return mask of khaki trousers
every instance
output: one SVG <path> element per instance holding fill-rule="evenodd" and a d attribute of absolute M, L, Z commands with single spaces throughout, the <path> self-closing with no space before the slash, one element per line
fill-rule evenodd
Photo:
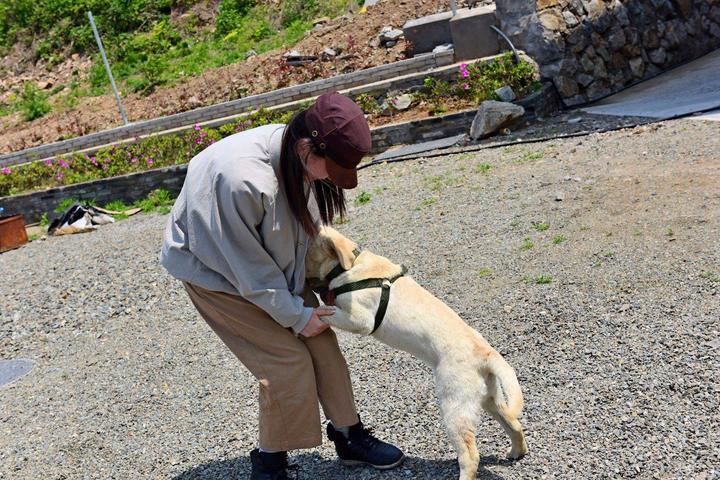
<path fill-rule="evenodd" d="M 349 426 L 359 422 L 350 379 L 346 362 L 339 348 L 335 334 L 330 328 L 312 338 L 296 337 L 290 329 L 284 328 L 260 308 L 238 296 L 212 291 L 184 282 L 185 288 L 199 313 L 225 344 L 259 381 L 259 447 L 267 451 L 285 451 L 318 446 L 322 440 L 318 398 L 327 418 L 337 427 Z M 309 290 L 303 297 L 307 306 L 318 306 L 317 298 Z"/>

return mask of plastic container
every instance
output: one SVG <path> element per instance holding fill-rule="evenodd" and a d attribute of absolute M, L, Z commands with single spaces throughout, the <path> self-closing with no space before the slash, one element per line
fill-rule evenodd
<path fill-rule="evenodd" d="M 27 233 L 25 227 L 24 218 L 21 214 L 12 216 L 0 217 L 0 253 L 19 247 L 28 242 Z"/>

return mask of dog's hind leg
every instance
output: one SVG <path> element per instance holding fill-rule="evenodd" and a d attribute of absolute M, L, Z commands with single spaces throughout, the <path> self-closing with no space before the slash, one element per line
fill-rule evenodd
<path fill-rule="evenodd" d="M 526 454 L 528 450 L 523 431 L 522 426 L 517 418 L 513 416 L 503 407 L 498 405 L 492 396 L 488 396 L 483 400 L 482 405 L 483 409 L 491 416 L 500 423 L 503 429 L 510 438 L 512 445 L 508 452 L 508 457 L 512 459 L 517 459 L 521 458 Z"/>
<path fill-rule="evenodd" d="M 479 455 L 477 450 L 475 434 L 478 414 L 477 401 L 477 395 L 467 382 L 458 382 L 458 378 L 450 379 L 441 375 L 437 377 L 438 385 L 438 393 L 441 413 L 449 440 L 457 453 L 460 470 L 459 480 L 475 480 L 479 462 Z M 443 380 L 451 380 L 444 383 Z"/>

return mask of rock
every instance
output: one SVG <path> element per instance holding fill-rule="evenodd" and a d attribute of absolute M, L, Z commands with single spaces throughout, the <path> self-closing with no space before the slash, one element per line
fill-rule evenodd
<path fill-rule="evenodd" d="M 389 41 L 385 42 L 384 46 L 387 48 L 391 48 L 395 46 L 397 43 L 397 41 L 391 40 L 393 41 Z"/>
<path fill-rule="evenodd" d="M 509 125 L 524 115 L 525 111 L 523 107 L 511 103 L 488 100 L 482 102 L 472 123 L 470 131 L 470 136 L 474 139 L 484 138 Z"/>
<path fill-rule="evenodd" d="M 641 56 L 636 58 L 632 59 L 629 63 L 631 71 L 636 78 L 642 78 L 644 74 L 645 70 L 645 64 Z"/>
<path fill-rule="evenodd" d="M 412 104 L 414 97 L 409 94 L 402 94 L 392 99 L 391 102 L 393 108 L 399 111 L 407 110 Z"/>
<path fill-rule="evenodd" d="M 584 73 L 577 76 L 577 81 L 582 87 L 586 87 L 592 83 L 595 79 L 592 75 L 589 75 Z"/>
<path fill-rule="evenodd" d="M 575 15 L 571 12 L 567 10 L 565 10 L 562 14 L 564 20 L 568 27 L 572 28 L 573 27 L 579 24 L 579 21 Z"/>
<path fill-rule="evenodd" d="M 559 76 L 552 79 L 561 97 L 565 98 L 567 97 L 571 97 L 578 94 L 579 90 L 578 84 L 574 79 L 564 76 Z"/>
<path fill-rule="evenodd" d="M 254 56 L 257 56 L 257 52 L 255 50 L 251 49 L 245 52 L 245 57 L 246 59 Z"/>
<path fill-rule="evenodd" d="M 591 21 L 593 21 L 605 12 L 605 6 L 602 0 L 581 0 L 585 10 L 590 18 Z"/>
<path fill-rule="evenodd" d="M 323 50 L 320 55 L 321 59 L 327 60 L 336 57 L 338 53 L 332 48 L 326 47 L 328 48 L 323 49 Z"/>
<path fill-rule="evenodd" d="M 609 43 L 612 49 L 617 50 L 621 49 L 625 45 L 626 41 L 626 37 L 624 31 L 619 28 L 614 29 L 608 38 Z"/>
<path fill-rule="evenodd" d="M 379 35 L 380 44 L 387 46 L 388 43 L 393 42 L 393 45 L 396 44 L 398 40 L 404 36 L 404 32 L 399 29 L 393 29 L 389 27 L 384 27 L 381 31 Z"/>
<path fill-rule="evenodd" d="M 452 43 L 449 43 L 441 45 L 435 47 L 432 51 L 432 53 L 441 53 L 451 51 L 453 50 L 453 45 Z"/>
<path fill-rule="evenodd" d="M 321 18 L 317 18 L 312 21 L 313 25 L 313 26 L 324 25 L 330 22 L 332 20 L 328 17 L 319 17 Z"/>
<path fill-rule="evenodd" d="M 378 48 L 380 45 L 381 44 L 380 39 L 378 36 L 374 36 L 368 41 L 368 45 L 372 48 Z"/>
<path fill-rule="evenodd" d="M 38 81 L 37 83 L 37 87 L 42 90 L 48 89 L 52 88 L 53 84 L 51 81 Z"/>
<path fill-rule="evenodd" d="M 666 51 L 662 48 L 658 48 L 649 52 L 649 58 L 652 62 L 656 64 L 661 65 L 665 62 L 666 58 Z"/>
<path fill-rule="evenodd" d="M 675 4 L 677 5 L 683 16 L 686 19 L 690 18 L 693 8 L 693 4 L 692 0 L 675 0 Z"/>
<path fill-rule="evenodd" d="M 630 21 L 628 16 L 627 9 L 623 4 L 616 0 L 611 7 L 614 12 L 615 17 L 620 25 L 624 27 L 630 25 Z"/>
<path fill-rule="evenodd" d="M 282 55 L 282 58 L 286 60 L 286 61 L 297 60 L 301 59 L 303 56 L 296 50 L 292 50 L 287 52 Z"/>
<path fill-rule="evenodd" d="M 565 21 L 558 8 L 554 8 L 552 9 L 546 10 L 540 13 L 538 17 L 541 24 L 546 28 L 555 31 L 562 31 L 566 30 L 566 25 Z"/>
<path fill-rule="evenodd" d="M 555 195 L 555 196 L 554 200 L 560 202 L 558 201 L 563 201 L 565 197 L 564 198 L 564 193 L 560 192 L 557 192 Z"/>
<path fill-rule="evenodd" d="M 503 87 L 496 89 L 494 93 L 499 97 L 501 101 L 506 102 L 511 102 L 517 98 L 515 93 L 510 86 L 503 86 Z"/>
<path fill-rule="evenodd" d="M 595 67 L 595 63 L 591 57 L 591 56 L 590 52 L 586 51 L 583 55 L 580 60 L 580 62 L 585 72 L 591 72 L 593 71 Z M 591 48 L 593 47 L 588 47 L 588 51 Z M 594 48 L 593 51 L 594 53 Z"/>
<path fill-rule="evenodd" d="M 542 10 L 559 5 L 559 0 L 538 0 L 537 3 L 537 8 L 538 10 Z"/>
<path fill-rule="evenodd" d="M 595 58 L 595 67 L 593 70 L 593 76 L 597 79 L 606 79 L 608 75 L 606 68 L 605 63 L 601 58 Z"/>

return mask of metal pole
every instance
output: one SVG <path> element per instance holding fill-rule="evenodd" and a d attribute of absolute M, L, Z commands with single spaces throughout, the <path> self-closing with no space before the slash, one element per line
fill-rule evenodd
<path fill-rule="evenodd" d="M 450 1 L 451 5 L 452 16 L 454 17 L 456 14 L 456 0 L 452 0 Z"/>
<path fill-rule="evenodd" d="M 114 92 L 121 116 L 125 125 L 127 125 L 128 121 L 114 79 L 105 53 L 104 48 L 97 29 L 91 11 L 88 11 L 88 15 L 95 38 L 97 43 L 108 75 Z"/>

